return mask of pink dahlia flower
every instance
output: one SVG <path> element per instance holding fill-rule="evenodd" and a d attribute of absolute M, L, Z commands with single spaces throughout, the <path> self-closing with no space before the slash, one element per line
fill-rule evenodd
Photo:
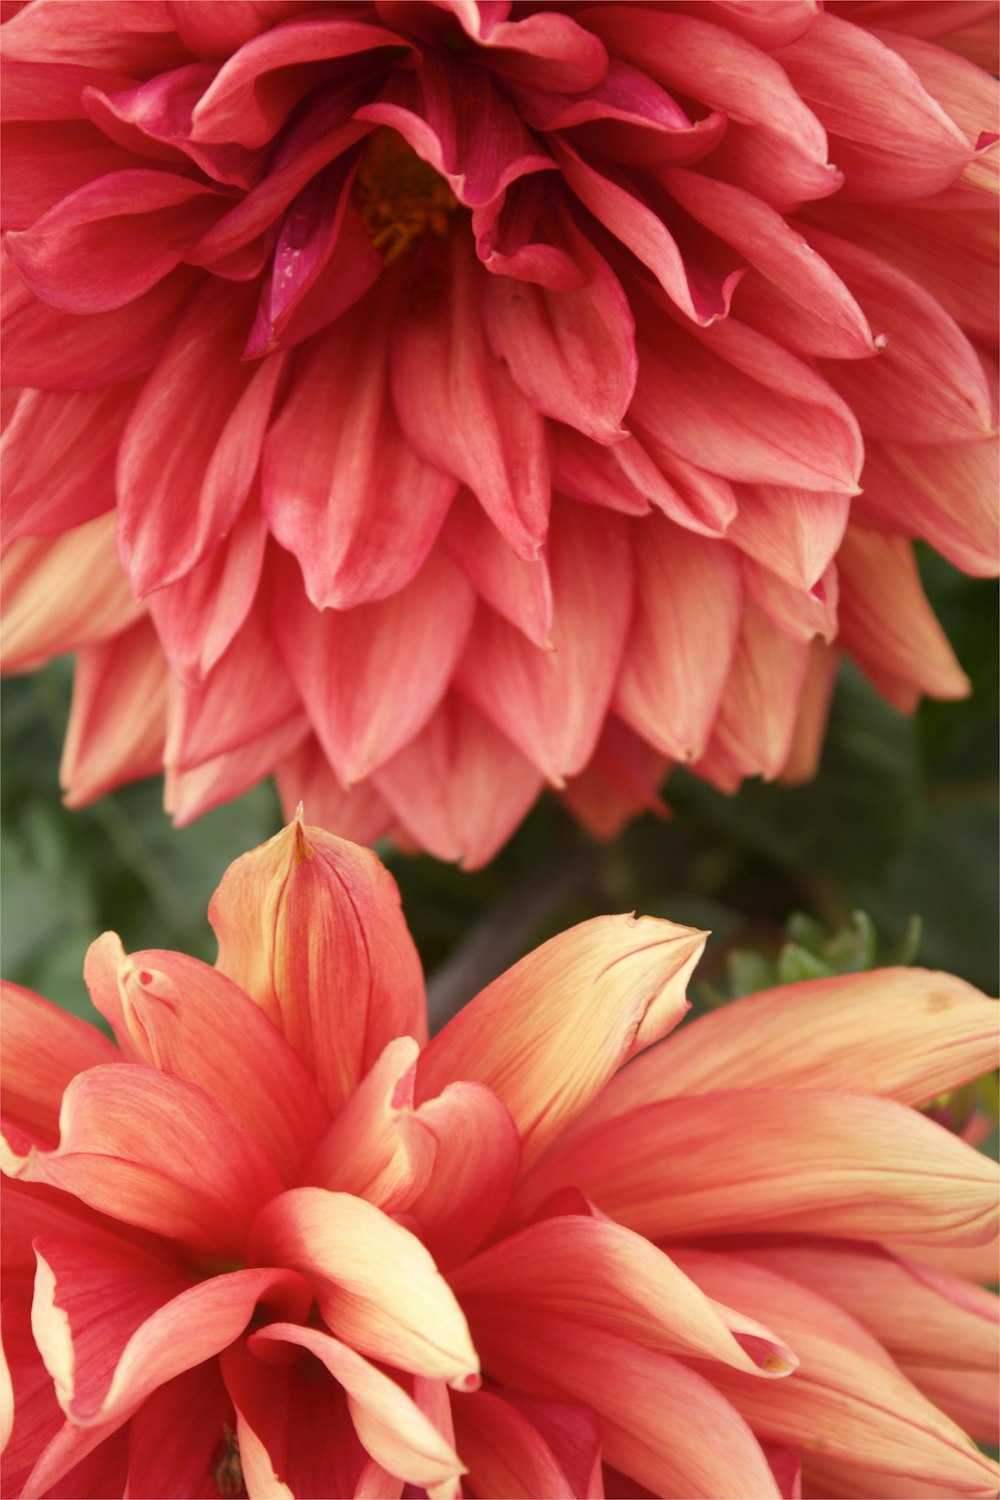
<path fill-rule="evenodd" d="M 993 1496 L 997 1473 L 965 1434 L 991 1434 L 997 1418 L 997 1302 L 970 1279 L 990 1262 L 998 1199 L 993 1164 L 915 1107 L 989 1067 L 995 1050 L 995 1005 L 949 976 L 901 969 L 793 985 L 736 1002 L 653 1047 L 685 1014 L 684 986 L 704 935 L 654 918 L 602 917 L 557 936 L 495 981 L 428 1043 L 420 968 L 390 879 L 372 854 L 298 822 L 230 868 L 209 908 L 220 946 L 216 968 L 168 951 L 126 954 L 112 933 L 90 948 L 85 976 L 117 1043 L 27 991 L 9 986 L 4 1008 L 5 1346 L 10 1377 L 4 1493 L 27 1496 L 330 1497 L 590 1497 L 613 1495 L 759 1500 L 799 1496 Z"/>
<path fill-rule="evenodd" d="M 481 863 L 504 841 L 547 782 L 601 832 L 655 799 L 668 765 L 680 761 L 727 789 L 749 775 L 806 777 L 818 757 L 837 651 L 849 651 L 895 705 L 963 695 L 968 685 L 921 593 L 910 541 L 920 536 L 972 574 L 994 569 L 996 468 L 988 345 L 995 335 L 996 88 L 988 73 L 994 4 L 733 0 L 555 6 L 447 0 L 326 5 L 302 0 L 31 0 L 5 24 L 6 380 L 21 388 L 6 433 L 7 669 L 20 671 L 69 648 L 79 655 L 62 777 L 72 806 L 164 765 L 168 806 L 181 822 L 274 772 L 287 805 L 305 795 L 327 825 L 365 840 L 391 830 L 443 857 Z"/>

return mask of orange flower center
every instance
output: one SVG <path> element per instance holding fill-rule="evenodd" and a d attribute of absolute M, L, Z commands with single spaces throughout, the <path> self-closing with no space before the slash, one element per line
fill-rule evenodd
<path fill-rule="evenodd" d="M 428 231 L 444 239 L 449 233 L 452 215 L 459 205 L 447 182 L 393 130 L 381 126 L 370 136 L 355 179 L 353 195 L 370 237 L 387 265 L 397 259 Z"/>

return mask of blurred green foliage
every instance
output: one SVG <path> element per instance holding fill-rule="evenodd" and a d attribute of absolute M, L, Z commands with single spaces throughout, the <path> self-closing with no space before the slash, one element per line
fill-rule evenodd
<path fill-rule="evenodd" d="M 714 929 L 699 981 L 716 994 L 810 973 L 810 966 L 864 966 L 875 951 L 882 961 L 923 922 L 918 962 L 948 969 L 992 991 L 996 987 L 998 659 L 995 586 L 968 579 L 930 555 L 922 559 L 929 593 L 976 691 L 966 703 L 924 705 L 912 720 L 892 711 L 850 665 L 841 673 L 821 773 L 809 786 L 791 789 L 751 782 L 733 799 L 678 771 L 667 784 L 672 819 L 641 818 L 610 846 L 592 841 L 553 800 L 545 798 L 490 867 L 470 875 L 430 859 L 383 851 L 402 889 L 404 908 L 431 979 L 431 1005 L 440 1020 L 535 943 L 575 921 L 606 911 L 636 910 Z M 61 808 L 57 792 L 59 749 L 68 708 L 71 663 L 61 660 L 33 677 L 9 679 L 3 689 L 2 932 L 4 974 L 81 1014 L 91 1013 L 80 973 L 85 948 L 99 932 L 113 926 L 129 948 L 172 947 L 212 960 L 215 949 L 205 914 L 209 897 L 228 862 L 281 826 L 277 800 L 269 784 L 177 831 L 162 812 L 159 781 L 130 786 L 77 813 Z"/>

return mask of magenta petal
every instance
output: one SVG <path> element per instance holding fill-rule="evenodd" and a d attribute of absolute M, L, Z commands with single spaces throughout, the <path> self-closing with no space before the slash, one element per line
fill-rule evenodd
<path fill-rule="evenodd" d="M 49 210 L 31 229 L 9 236 L 7 243 L 24 280 L 32 292 L 51 305 L 76 314 L 103 312 L 120 307 L 145 293 L 182 261 L 186 249 L 220 213 L 225 201 L 214 189 L 164 171 L 132 170 L 116 172 L 87 184 Z"/>

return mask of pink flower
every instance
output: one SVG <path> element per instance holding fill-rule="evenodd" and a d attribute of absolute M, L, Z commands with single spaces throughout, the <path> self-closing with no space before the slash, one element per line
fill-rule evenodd
<path fill-rule="evenodd" d="M 548 782 L 602 833 L 656 800 L 667 766 L 680 760 L 727 789 L 748 775 L 808 777 L 819 753 L 837 652 L 847 650 L 895 705 L 964 694 L 968 684 L 922 595 L 910 543 L 922 536 L 969 573 L 995 568 L 996 458 L 987 346 L 995 335 L 995 83 L 968 56 L 991 61 L 992 3 L 818 4 L 811 0 L 510 7 L 462 0 L 322 6 L 304 0 L 32 0 L 3 27 L 7 134 L 6 378 L 23 387 L 6 432 L 7 667 L 16 671 L 73 648 L 79 665 L 62 777 L 72 806 L 164 765 L 168 806 L 182 822 L 275 772 L 287 807 L 304 795 L 326 824 L 364 841 L 386 832 L 472 866 L 491 857 Z"/>
<path fill-rule="evenodd" d="M 889 970 L 766 991 L 702 1018 L 653 1047 L 684 1016 L 684 987 L 704 935 L 654 918 L 599 917 L 553 939 L 495 981 L 428 1043 L 420 971 L 391 880 L 372 854 L 298 823 L 230 867 L 209 909 L 220 947 L 216 968 L 163 950 L 126 955 L 113 933 L 92 945 L 84 972 L 118 1045 L 29 992 L 8 986 L 4 1010 L 5 1346 L 10 1377 L 4 1493 L 32 1496 L 389 1496 L 604 1496 L 745 1497 L 994 1495 L 997 1475 L 961 1430 L 989 1436 L 996 1424 L 996 1302 L 969 1278 L 989 1265 L 997 1196 L 992 1163 L 915 1108 L 991 1065 L 996 1007 L 960 980 L 920 970 Z"/>

